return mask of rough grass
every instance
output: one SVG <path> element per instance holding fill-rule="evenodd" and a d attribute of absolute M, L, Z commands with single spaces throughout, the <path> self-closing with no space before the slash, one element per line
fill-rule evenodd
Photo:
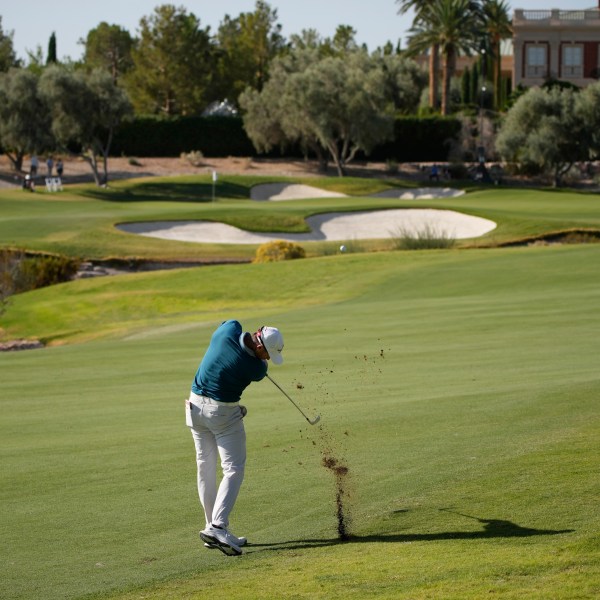
<path fill-rule="evenodd" d="M 73 326 L 102 331 L 120 323 L 121 335 L 110 339 L 1 356 L 0 489 L 4 559 L 0 567 L 0 596 L 16 600 L 33 598 L 198 599 L 210 594 L 239 599 L 300 598 L 591 598 L 600 594 L 600 558 L 597 472 L 600 465 L 597 348 L 600 255 L 597 244 L 582 246 L 348 255 L 288 263 L 204 268 L 67 285 L 52 296 L 36 292 L 16 298 L 12 310 L 34 310 L 39 324 L 72 320 Z M 280 325 L 286 338 L 286 363 L 272 375 L 307 412 L 322 414 L 321 426 L 312 429 L 272 384 L 256 383 L 247 391 L 249 455 L 247 477 L 233 517 L 233 531 L 252 541 L 244 556 L 234 560 L 204 549 L 196 535 L 203 522 L 196 496 L 192 440 L 183 423 L 183 397 L 215 323 L 235 315 L 249 328 L 267 323 Z M 347 507 L 352 518 L 350 542 L 338 541 L 334 480 L 322 463 L 324 451 L 343 459 L 349 468 Z M 180 304 L 159 318 L 147 296 L 165 308 L 178 297 Z M 257 281 L 278 281 L 266 303 Z M 75 300 L 79 293 L 99 311 L 92 326 L 85 325 L 96 313 Z"/>
<path fill-rule="evenodd" d="M 456 245 L 456 241 L 449 233 L 444 230 L 428 224 L 424 224 L 420 229 L 414 231 L 408 228 L 399 227 L 392 232 L 392 245 L 394 249 L 401 250 L 442 249 L 449 249 Z"/>

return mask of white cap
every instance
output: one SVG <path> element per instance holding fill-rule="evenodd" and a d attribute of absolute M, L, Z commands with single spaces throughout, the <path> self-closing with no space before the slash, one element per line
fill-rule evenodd
<path fill-rule="evenodd" d="M 273 327 L 261 327 L 261 337 L 263 344 L 269 355 L 269 356 L 273 363 L 279 365 L 283 363 L 283 358 L 281 354 L 284 346 L 283 338 L 279 330 Z"/>

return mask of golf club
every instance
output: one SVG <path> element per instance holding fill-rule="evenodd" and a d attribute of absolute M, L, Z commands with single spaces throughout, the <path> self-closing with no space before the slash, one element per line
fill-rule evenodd
<path fill-rule="evenodd" d="M 275 385 L 298 410 L 306 419 L 310 425 L 314 425 L 320 421 L 320 415 L 318 415 L 313 419 L 311 420 L 294 401 L 271 377 L 267 373 L 266 377 Z"/>

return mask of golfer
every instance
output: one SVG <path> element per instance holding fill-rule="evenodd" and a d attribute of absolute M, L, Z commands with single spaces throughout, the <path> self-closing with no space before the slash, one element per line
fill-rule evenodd
<path fill-rule="evenodd" d="M 227 555 L 242 555 L 241 546 L 246 545 L 246 538 L 234 536 L 229 530 L 229 517 L 237 498 L 243 480 L 246 457 L 246 437 L 243 420 L 247 410 L 239 402 L 243 391 L 252 382 L 261 380 L 266 376 L 269 358 L 275 364 L 282 364 L 283 337 L 277 328 L 263 326 L 254 333 L 244 332 L 240 323 L 234 319 L 223 322 L 213 333 L 209 346 L 200 364 L 193 381 L 189 398 L 186 402 L 186 424 L 190 427 L 196 450 L 198 495 L 204 510 L 206 525 L 199 535 L 208 548 L 217 548 Z M 217 489 L 217 460 L 220 456 L 223 477 Z"/>

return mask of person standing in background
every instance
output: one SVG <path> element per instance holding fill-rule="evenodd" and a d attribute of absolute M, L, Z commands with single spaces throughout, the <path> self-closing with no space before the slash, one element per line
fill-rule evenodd
<path fill-rule="evenodd" d="M 39 165 L 39 161 L 36 155 L 35 154 L 31 156 L 30 161 L 30 175 L 33 179 L 37 174 L 38 169 Z"/>

